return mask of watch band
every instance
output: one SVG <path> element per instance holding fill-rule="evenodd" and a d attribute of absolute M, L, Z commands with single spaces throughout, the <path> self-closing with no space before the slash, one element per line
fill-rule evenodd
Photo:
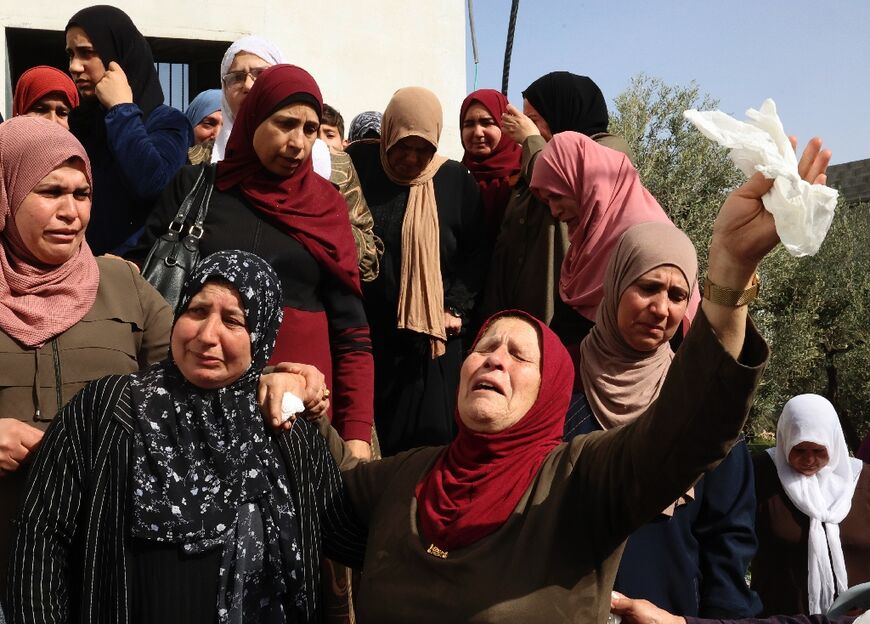
<path fill-rule="evenodd" d="M 705 279 L 703 297 L 714 303 L 725 306 L 734 307 L 738 307 L 746 305 L 758 297 L 760 286 L 760 282 L 757 272 L 753 277 L 750 287 L 745 290 L 736 290 L 720 286 L 715 284 L 708 278 Z"/>

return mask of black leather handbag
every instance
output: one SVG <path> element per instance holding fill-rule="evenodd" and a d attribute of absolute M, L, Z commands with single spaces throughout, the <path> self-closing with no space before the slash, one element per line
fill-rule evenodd
<path fill-rule="evenodd" d="M 144 263 L 142 270 L 143 277 L 159 291 L 171 306 L 176 307 L 187 277 L 199 261 L 199 246 L 214 184 L 216 165 L 204 164 L 192 188 L 182 203 L 169 226 L 168 231 L 155 241 Z M 186 235 L 182 236 L 191 209 L 195 210 L 195 217 Z"/>

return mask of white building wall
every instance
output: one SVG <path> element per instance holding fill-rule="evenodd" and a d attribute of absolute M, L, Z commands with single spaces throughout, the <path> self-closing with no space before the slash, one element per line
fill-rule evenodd
<path fill-rule="evenodd" d="M 403 86 L 416 85 L 428 87 L 439 96 L 444 110 L 444 127 L 439 152 L 454 158 L 461 157 L 457 112 L 466 91 L 465 60 L 465 22 L 464 3 L 460 0 L 333 0 L 326 2 L 291 0 L 109 0 L 129 14 L 141 32 L 147 36 L 232 41 L 248 34 L 262 35 L 278 43 L 289 61 L 310 71 L 320 85 L 325 101 L 339 110 L 348 125 L 355 114 L 364 110 L 383 110 L 394 91 Z M 79 9 L 102 2 L 82 0 L 0 0 L 0 27 L 9 27 L 63 30 L 69 18 Z M 0 84 L 8 85 L 5 31 L 0 31 Z M 11 92 L 1 101 L 4 117 L 11 112 Z"/>

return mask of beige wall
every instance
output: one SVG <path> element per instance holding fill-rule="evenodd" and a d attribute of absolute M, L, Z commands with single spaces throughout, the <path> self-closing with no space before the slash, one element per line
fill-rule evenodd
<path fill-rule="evenodd" d="M 113 4 L 127 12 L 142 32 L 148 36 L 231 41 L 248 34 L 258 34 L 273 40 L 280 46 L 289 61 L 308 69 L 318 81 L 326 101 L 341 111 L 347 124 L 357 112 L 370 109 L 383 110 L 395 89 L 409 85 L 426 86 L 438 94 L 444 109 L 445 120 L 440 152 L 455 158 L 461 156 L 458 126 L 458 110 L 465 93 L 465 22 L 464 3 L 460 0 L 334 0 L 330 3 L 293 0 L 246 0 L 242 2 L 223 0 L 113 0 Z M 0 26 L 62 30 L 69 18 L 79 9 L 100 2 L 73 0 L 0 0 Z M 0 85 L 8 83 L 5 33 L 0 32 Z M 11 112 L 11 93 L 0 101 L 4 115 Z M 330 5 L 330 15 L 318 14 L 312 7 Z"/>

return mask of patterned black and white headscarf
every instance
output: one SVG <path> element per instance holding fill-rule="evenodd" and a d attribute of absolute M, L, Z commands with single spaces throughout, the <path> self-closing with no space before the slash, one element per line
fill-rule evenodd
<path fill-rule="evenodd" d="M 365 111 L 355 116 L 351 122 L 348 133 L 348 141 L 350 142 L 368 138 L 379 138 L 381 133 L 382 113 L 377 111 Z"/>
<path fill-rule="evenodd" d="M 132 376 L 131 389 L 136 424 L 133 443 L 132 536 L 142 539 L 179 544 L 187 552 L 197 553 L 222 545 L 223 553 L 217 600 L 219 623 L 296 621 L 292 610 L 304 602 L 302 558 L 297 517 L 285 470 L 266 432 L 256 399 L 258 379 L 271 354 L 282 318 L 280 280 L 271 267 L 256 255 L 239 251 L 222 251 L 205 258 L 190 276 L 176 312 L 176 321 L 192 299 L 210 279 L 228 282 L 238 291 L 244 307 L 251 344 L 252 364 L 242 377 L 227 387 L 209 391 L 195 386 L 184 378 L 172 358 Z"/>

